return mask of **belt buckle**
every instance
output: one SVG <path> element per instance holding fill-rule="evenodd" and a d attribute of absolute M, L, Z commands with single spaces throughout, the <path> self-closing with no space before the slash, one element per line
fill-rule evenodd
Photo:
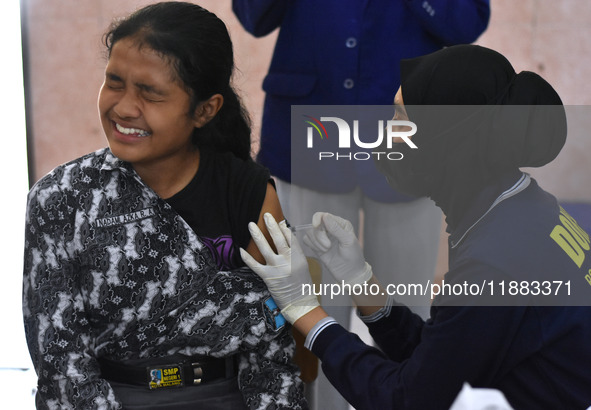
<path fill-rule="evenodd" d="M 203 375 L 203 371 L 201 363 L 197 362 L 193 362 L 195 363 L 191 363 L 192 372 L 193 376 L 193 380 L 192 384 L 195 385 L 200 385 L 202 382 Z"/>
<path fill-rule="evenodd" d="M 146 368 L 147 370 L 150 390 L 165 388 L 175 388 L 183 386 L 183 373 L 181 364 L 173 364 L 169 365 L 150 366 Z"/>

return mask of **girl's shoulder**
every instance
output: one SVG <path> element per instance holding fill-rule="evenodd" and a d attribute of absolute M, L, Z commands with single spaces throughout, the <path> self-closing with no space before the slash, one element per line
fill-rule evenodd
<path fill-rule="evenodd" d="M 266 182 L 270 177 L 270 173 L 267 168 L 253 160 L 247 160 L 241 159 L 229 152 L 205 151 L 202 156 L 202 163 L 205 169 L 209 169 L 210 172 L 213 172 L 217 175 L 223 175 L 232 180 L 242 181 L 264 179 Z"/>
<path fill-rule="evenodd" d="M 75 188 L 75 184 L 87 184 L 91 183 L 93 179 L 97 177 L 98 172 L 106 166 L 110 167 L 117 163 L 119 160 L 111 154 L 109 148 L 103 148 L 87 154 L 59 165 L 37 181 L 31 189 L 31 193 L 53 187 L 63 190 L 70 188 Z"/>

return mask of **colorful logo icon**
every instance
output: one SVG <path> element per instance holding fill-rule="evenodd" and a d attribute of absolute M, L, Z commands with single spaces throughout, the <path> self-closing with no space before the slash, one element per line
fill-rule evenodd
<path fill-rule="evenodd" d="M 313 144 L 313 130 L 315 129 L 319 134 L 321 139 L 328 139 L 328 135 L 326 130 L 323 124 L 317 119 L 308 115 L 304 115 L 304 117 L 308 118 L 313 121 L 305 120 L 306 123 L 313 127 L 308 127 L 307 138 L 307 146 L 312 148 Z"/>

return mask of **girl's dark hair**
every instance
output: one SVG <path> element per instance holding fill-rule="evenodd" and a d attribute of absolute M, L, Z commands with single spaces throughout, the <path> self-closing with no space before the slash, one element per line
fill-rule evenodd
<path fill-rule="evenodd" d="M 170 60 L 171 65 L 191 97 L 191 114 L 199 104 L 215 94 L 221 94 L 224 99 L 223 106 L 215 117 L 207 124 L 201 128 L 195 128 L 193 135 L 193 143 L 200 147 L 211 147 L 220 152 L 228 151 L 243 159 L 250 159 L 251 131 L 250 121 L 247 113 L 231 85 L 231 79 L 234 67 L 232 43 L 225 25 L 216 15 L 195 4 L 180 2 L 161 2 L 142 8 L 124 19 L 114 21 L 103 39 L 109 57 L 116 42 L 122 39 L 132 37 L 138 42 L 139 47 L 146 46 Z"/>

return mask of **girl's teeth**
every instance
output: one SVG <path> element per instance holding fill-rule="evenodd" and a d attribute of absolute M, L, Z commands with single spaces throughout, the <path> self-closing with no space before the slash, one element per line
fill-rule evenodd
<path fill-rule="evenodd" d="M 126 128 L 116 123 L 115 122 L 116 128 L 120 133 L 128 135 L 134 134 L 139 136 L 142 137 L 150 135 L 147 131 L 139 129 L 131 128 Z"/>

